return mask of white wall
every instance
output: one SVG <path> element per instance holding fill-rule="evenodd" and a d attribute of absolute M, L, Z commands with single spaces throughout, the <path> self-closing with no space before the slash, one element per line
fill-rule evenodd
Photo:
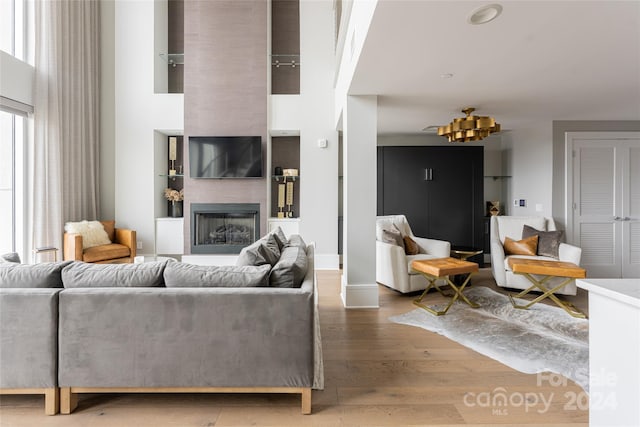
<path fill-rule="evenodd" d="M 184 98 L 182 94 L 154 94 L 154 88 L 155 4 L 152 0 L 115 2 L 114 27 L 116 56 L 114 85 L 115 91 L 115 191 L 115 218 L 118 226 L 132 228 L 137 231 L 138 241 L 144 245 L 139 253 L 154 253 L 154 218 L 159 215 L 155 210 L 157 199 L 163 196 L 156 191 L 156 180 L 161 178 L 157 176 L 154 166 L 154 137 L 156 130 L 165 133 L 181 133 L 184 126 Z M 165 1 L 157 4 L 166 6 Z"/>
<path fill-rule="evenodd" d="M 506 193 L 505 215 L 533 215 L 552 216 L 552 177 L 553 167 L 552 144 L 552 130 L 551 123 L 540 123 L 537 127 L 524 129 L 513 130 L 503 133 L 502 137 L 503 157 L 505 175 L 510 175 L 511 189 Z M 513 207 L 513 199 L 526 199 L 526 207 Z"/>
<path fill-rule="evenodd" d="M 300 97 L 301 104 L 300 125 L 300 169 L 301 173 L 300 188 L 300 209 L 301 213 L 300 232 L 307 240 L 316 242 L 318 264 L 327 268 L 338 268 L 338 155 L 339 149 L 338 134 L 335 129 L 333 116 L 334 26 L 333 3 L 328 1 L 300 0 L 300 50 L 301 54 Z M 325 139 L 329 142 L 326 148 L 319 148 L 317 143 L 319 139 Z"/>

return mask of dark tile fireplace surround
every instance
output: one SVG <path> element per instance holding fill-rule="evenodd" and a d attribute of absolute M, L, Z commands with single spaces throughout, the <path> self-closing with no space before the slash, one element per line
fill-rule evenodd
<path fill-rule="evenodd" d="M 191 203 L 191 254 L 235 254 L 240 253 L 241 249 L 256 241 L 259 237 L 260 229 L 260 203 Z"/>

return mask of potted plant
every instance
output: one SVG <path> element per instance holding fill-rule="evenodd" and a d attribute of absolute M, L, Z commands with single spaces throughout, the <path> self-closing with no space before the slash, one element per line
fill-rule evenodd
<path fill-rule="evenodd" d="M 183 211 L 184 189 L 178 190 L 171 188 L 166 188 L 164 191 L 164 197 L 169 201 L 168 210 L 168 215 L 171 217 L 183 217 Z"/>

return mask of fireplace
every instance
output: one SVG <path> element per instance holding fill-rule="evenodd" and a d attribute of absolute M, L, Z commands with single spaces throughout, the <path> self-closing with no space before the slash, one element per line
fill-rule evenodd
<path fill-rule="evenodd" d="M 260 205 L 251 203 L 237 204 L 215 203 L 192 203 L 191 208 L 191 254 L 233 254 L 240 253 L 241 249 L 255 242 L 259 237 L 259 229 L 260 221 L 259 217 Z"/>

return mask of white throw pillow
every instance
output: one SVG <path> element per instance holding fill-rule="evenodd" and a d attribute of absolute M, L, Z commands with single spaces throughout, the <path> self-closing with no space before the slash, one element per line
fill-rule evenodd
<path fill-rule="evenodd" d="M 68 222 L 65 226 L 65 232 L 72 234 L 81 234 L 83 239 L 82 245 L 84 250 L 95 246 L 103 245 L 111 243 L 105 230 L 101 222 L 97 221 L 88 221 L 75 222 Z"/>

